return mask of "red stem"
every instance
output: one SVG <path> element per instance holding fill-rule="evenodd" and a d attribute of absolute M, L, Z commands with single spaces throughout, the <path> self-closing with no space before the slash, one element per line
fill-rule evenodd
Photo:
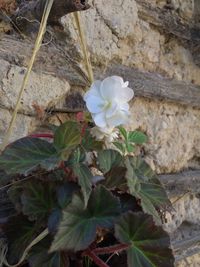
<path fill-rule="evenodd" d="M 96 254 L 107 254 L 118 253 L 130 247 L 128 246 L 130 245 L 124 244 L 119 244 L 112 246 L 109 247 L 97 248 L 92 251 Z"/>
<path fill-rule="evenodd" d="M 91 258 L 94 262 L 94 263 L 100 267 L 109 267 L 106 263 L 101 260 L 94 252 L 89 249 L 87 250 L 82 254 L 85 256 L 87 256 Z"/>
<path fill-rule="evenodd" d="M 38 138 L 54 138 L 54 135 L 49 133 L 42 133 L 38 134 L 33 134 L 29 135 L 29 137 Z"/>

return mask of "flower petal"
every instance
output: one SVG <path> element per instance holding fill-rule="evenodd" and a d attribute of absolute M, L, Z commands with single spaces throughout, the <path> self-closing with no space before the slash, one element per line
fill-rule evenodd
<path fill-rule="evenodd" d="M 87 98 L 91 96 L 91 95 L 99 97 L 101 97 L 100 92 L 101 81 L 97 80 L 98 81 L 94 81 L 91 86 L 89 90 L 90 91 L 87 91 L 84 95 L 83 99 L 86 101 L 87 101 Z"/>
<path fill-rule="evenodd" d="M 114 114 L 115 115 L 111 117 L 106 119 L 107 123 L 109 126 L 110 127 L 115 127 L 123 124 L 127 124 L 129 120 L 129 113 L 126 111 L 118 111 L 118 112 Z"/>
<path fill-rule="evenodd" d="M 102 112 L 103 108 L 104 108 L 105 104 L 102 99 L 96 96 L 91 95 L 90 97 L 89 95 L 86 101 L 86 105 L 88 109 L 91 113 L 97 113 Z"/>
<path fill-rule="evenodd" d="M 92 114 L 92 116 L 94 121 L 96 125 L 102 128 L 106 127 L 107 126 L 105 118 L 105 112 L 100 112 L 102 113 Z"/>
<path fill-rule="evenodd" d="M 134 94 L 133 90 L 131 88 L 127 87 L 126 88 L 127 83 L 128 82 L 124 83 L 122 78 L 117 76 L 112 76 L 103 80 L 100 87 L 100 90 L 102 97 L 108 101 L 116 100 L 121 102 L 122 103 L 128 102 L 129 101 L 133 98 Z"/>
<path fill-rule="evenodd" d="M 119 108 L 117 103 L 113 102 L 112 102 L 109 107 L 109 109 L 108 107 L 105 111 L 105 115 L 107 119 L 108 118 L 114 115 L 114 113 L 116 113 L 118 109 Z"/>
<path fill-rule="evenodd" d="M 124 103 L 120 105 L 120 109 L 125 111 L 129 111 L 129 104 L 128 103 Z"/>
<path fill-rule="evenodd" d="M 112 101 L 114 99 L 118 98 L 121 90 L 121 82 L 117 79 L 112 77 L 108 77 L 102 81 L 100 89 L 101 94 L 104 99 L 108 101 Z"/>

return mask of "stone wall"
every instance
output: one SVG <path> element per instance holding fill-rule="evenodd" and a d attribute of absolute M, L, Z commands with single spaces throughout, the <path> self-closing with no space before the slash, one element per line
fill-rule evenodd
<path fill-rule="evenodd" d="M 148 10 L 154 12 L 169 13 L 171 17 L 179 17 L 181 25 L 189 25 L 193 27 L 196 15 L 195 0 L 93 0 L 91 9 L 82 13 L 82 19 L 84 23 L 93 66 L 97 76 L 111 65 L 118 64 L 139 70 L 154 73 L 161 78 L 165 77 L 176 80 L 183 81 L 183 88 L 187 83 L 198 87 L 200 83 L 200 67 L 196 63 L 194 53 L 191 47 L 182 36 L 171 28 L 163 27 L 145 12 L 145 5 L 152 7 Z M 200 170 L 200 106 L 193 108 L 190 104 L 172 103 L 165 99 L 159 100 L 155 92 L 155 99 L 140 96 L 135 98 L 131 105 L 131 129 L 139 128 L 149 136 L 149 142 L 144 149 L 145 157 L 155 171 L 159 174 L 166 174 L 177 173 L 190 169 Z M 38 58 L 23 97 L 20 110 L 11 140 L 24 136 L 41 126 L 43 122 L 38 117 L 37 107 L 44 111 L 45 109 L 56 106 L 66 110 L 65 96 L 75 90 L 82 93 L 84 83 L 79 79 L 75 70 L 71 69 L 72 61 L 65 59 L 64 54 L 59 54 L 58 50 L 54 50 L 52 44 L 47 42 Z M 12 112 L 21 84 L 24 73 L 31 51 L 30 41 L 25 42 L 15 35 L 11 36 L 3 34 L 0 38 L 0 138 L 3 138 L 11 117 Z M 200 233 L 200 209 L 199 188 L 195 193 L 191 191 L 183 195 L 173 196 L 171 200 L 174 204 L 174 212 L 168 215 L 168 222 L 165 227 L 171 234 L 174 243 L 195 236 Z M 61 19 L 66 33 L 65 42 L 61 45 L 69 57 L 74 57 L 77 65 L 81 65 L 83 59 L 76 30 L 75 30 L 72 14 Z M 177 255 L 177 266 L 200 266 L 200 254 L 196 253 L 199 249 L 189 253 L 184 249 Z M 57 115 L 63 120 L 67 119 L 67 114 L 61 113 Z M 10 43 L 12 53 L 4 48 Z M 57 116 L 48 118 L 56 123 Z M 192 92 L 188 91 L 191 97 Z"/>

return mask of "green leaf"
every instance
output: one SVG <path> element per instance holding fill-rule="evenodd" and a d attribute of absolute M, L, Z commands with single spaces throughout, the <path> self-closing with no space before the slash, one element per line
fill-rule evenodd
<path fill-rule="evenodd" d="M 121 151 L 122 154 L 125 154 L 126 150 L 126 147 L 124 143 L 122 143 L 115 141 L 117 142 L 113 142 L 113 143 L 119 151 Z"/>
<path fill-rule="evenodd" d="M 62 213 L 61 209 L 57 208 L 55 208 L 50 215 L 48 219 L 48 223 L 47 224 L 49 233 L 51 233 L 55 234 L 57 232 L 58 226 L 60 223 L 62 217 Z"/>
<path fill-rule="evenodd" d="M 99 167 L 102 172 L 105 173 L 109 172 L 112 168 L 116 166 L 120 166 L 123 159 L 121 155 L 118 151 L 110 149 L 107 150 L 99 151 L 97 161 L 98 161 Z"/>
<path fill-rule="evenodd" d="M 124 138 L 126 141 L 128 137 L 128 134 L 125 128 L 121 126 L 118 127 L 118 128 L 120 132 L 120 133 Z"/>
<path fill-rule="evenodd" d="M 174 259 L 172 251 L 169 247 L 170 247 L 170 239 L 168 235 L 162 228 L 155 225 L 152 216 L 146 215 L 142 213 L 137 213 L 129 212 L 122 216 L 118 222 L 115 226 L 115 236 L 121 243 L 130 244 L 130 246 L 127 250 L 128 267 L 165 267 L 174 267 Z"/>
<path fill-rule="evenodd" d="M 92 190 L 92 178 L 93 176 L 89 168 L 85 165 L 81 163 L 73 166 L 73 170 L 75 175 L 76 175 L 78 179 L 78 183 L 81 187 L 82 193 L 83 193 L 85 206 L 87 205 L 90 194 Z"/>
<path fill-rule="evenodd" d="M 127 175 L 128 175 L 132 178 L 139 181 L 140 182 L 145 182 L 155 180 L 157 180 L 157 176 L 146 162 L 140 157 L 126 157 L 125 163 L 127 168 Z M 130 171 L 130 175 L 129 173 Z"/>
<path fill-rule="evenodd" d="M 76 165 L 76 164 L 83 163 L 85 160 L 86 156 L 84 150 L 79 147 L 77 147 L 71 154 L 69 157 L 69 158 L 66 163 L 66 166 L 72 167 Z"/>
<path fill-rule="evenodd" d="M 121 208 L 121 213 L 125 213 L 130 211 L 137 212 L 142 211 L 142 210 L 138 203 L 137 202 L 136 198 L 131 195 L 127 193 L 119 193 L 116 195 L 120 198 Z"/>
<path fill-rule="evenodd" d="M 29 257 L 28 260 L 30 267 L 69 267 L 70 265 L 68 255 L 67 257 L 66 253 L 61 252 L 57 252 L 49 253 L 48 252 L 51 242 L 50 238 L 48 237 L 47 237 L 38 244 L 33 247 L 33 249 L 32 249 Z"/>
<path fill-rule="evenodd" d="M 5 149 L 0 157 L 0 169 L 3 169 L 6 173 L 11 174 L 15 174 L 17 173 L 26 175 L 40 166 L 41 167 L 47 170 L 53 169 L 58 165 L 59 159 L 58 155 L 56 150 L 52 144 L 44 140 L 37 138 L 26 137 L 21 139 L 20 139 L 11 144 Z"/>
<path fill-rule="evenodd" d="M 57 186 L 56 192 L 57 200 L 60 208 L 64 208 L 70 203 L 72 199 L 72 194 L 73 196 L 74 192 L 79 190 L 79 186 L 75 183 L 71 182 L 66 182 L 64 183 L 58 187 Z"/>
<path fill-rule="evenodd" d="M 120 213 L 120 204 L 119 200 L 115 197 L 107 190 L 103 186 L 98 186 L 91 194 L 88 204 L 87 208 L 84 210 L 84 202 L 80 195 L 74 195 L 73 199 L 71 204 L 69 204 L 63 214 L 63 217 L 57 234 L 51 248 L 51 251 L 61 250 L 61 249 L 77 251 L 84 250 L 95 240 L 96 236 L 96 231 L 98 227 L 105 228 L 112 228 L 115 220 Z"/>
<path fill-rule="evenodd" d="M 98 141 L 90 134 L 90 130 L 88 129 L 86 129 L 85 133 L 82 139 L 82 144 L 83 148 L 87 151 L 97 151 L 101 150 L 103 146 L 103 142 L 102 141 Z"/>
<path fill-rule="evenodd" d="M 153 215 L 157 223 L 161 223 L 160 217 L 156 209 L 162 209 L 166 207 L 166 206 L 171 207 L 171 204 L 164 189 L 162 185 L 155 174 L 148 165 L 148 164 L 139 158 L 128 157 L 125 162 L 127 168 L 126 177 L 129 191 L 132 195 L 141 200 L 141 205 L 146 213 Z"/>
<path fill-rule="evenodd" d="M 38 182 L 32 181 L 34 182 L 28 182 L 25 187 L 24 191 L 21 196 L 22 208 L 23 213 L 29 217 L 29 220 L 42 220 L 46 218 L 50 213 L 53 209 L 55 204 L 55 190 L 53 185 L 49 183 L 44 183 L 37 181 Z"/>
<path fill-rule="evenodd" d="M 129 143 L 126 143 L 126 149 L 128 153 L 131 153 L 135 151 L 135 146 L 131 143 L 127 142 Z"/>
<path fill-rule="evenodd" d="M 142 144 L 146 142 L 147 142 L 148 139 L 146 135 L 143 133 L 139 131 L 132 131 L 128 133 L 128 141 L 136 144 Z"/>
<path fill-rule="evenodd" d="M 23 253 L 25 249 L 33 240 L 36 236 L 38 232 L 38 228 L 41 226 L 39 224 L 35 224 L 32 222 L 28 221 L 26 217 L 22 216 L 18 215 L 20 216 L 15 216 L 11 218 L 10 218 L 9 222 L 4 225 L 4 229 L 3 229 L 8 239 L 9 250 L 7 255 L 8 261 L 11 264 L 18 262 Z"/>
<path fill-rule="evenodd" d="M 117 188 L 121 189 L 125 187 L 127 187 L 127 183 L 125 177 L 126 172 L 126 168 L 124 167 L 115 167 L 110 170 L 110 171 L 105 174 L 105 179 L 100 183 L 102 184 L 107 188 L 112 190 Z"/>
<path fill-rule="evenodd" d="M 5 171 L 1 170 L 0 171 L 0 185 L 1 187 L 4 186 L 10 182 L 14 179 L 14 176 L 10 175 L 8 175 Z"/>
<path fill-rule="evenodd" d="M 73 121 L 67 121 L 58 128 L 55 133 L 54 138 L 54 144 L 56 148 L 60 151 L 65 150 L 69 150 L 73 149 L 80 144 L 81 139 L 81 135 L 80 128 L 78 123 Z"/>

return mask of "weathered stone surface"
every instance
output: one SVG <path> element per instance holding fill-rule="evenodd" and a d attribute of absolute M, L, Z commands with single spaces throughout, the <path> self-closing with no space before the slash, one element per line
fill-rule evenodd
<path fill-rule="evenodd" d="M 88 44 L 90 49 L 93 63 L 99 64 L 104 66 L 116 61 L 121 62 L 126 65 L 149 71 L 158 72 L 172 78 L 188 81 L 200 84 L 200 68 L 196 66 L 190 52 L 178 43 L 173 37 L 163 34 L 153 27 L 146 21 L 141 20 L 139 16 L 136 1 L 132 0 L 120 1 L 122 0 L 112 0 L 106 3 L 106 9 L 104 0 L 93 0 L 93 8 L 81 14 L 85 25 Z M 185 17 L 189 17 L 193 15 L 193 0 L 183 0 L 185 1 L 174 0 L 171 6 L 177 14 L 178 11 Z M 71 17 L 66 17 L 62 20 L 65 21 L 65 27 L 67 31 L 72 32 L 70 37 L 76 43 L 78 38 L 74 33 L 73 27 L 68 27 L 72 24 Z M 157 4 L 161 7 L 168 5 L 169 1 L 148 1 L 152 4 Z"/>
<path fill-rule="evenodd" d="M 9 142 L 11 142 L 15 140 L 25 136 L 31 133 L 40 123 L 36 118 L 28 116 L 22 114 L 18 114 L 17 117 L 16 122 L 13 128 L 13 129 Z M 8 129 L 12 114 L 13 113 L 5 109 L 0 108 L 0 143 L 1 143 L 5 135 L 6 130 Z"/>
<path fill-rule="evenodd" d="M 20 112 L 28 114 L 35 114 L 34 104 L 40 106 L 44 109 L 53 105 L 61 98 L 65 96 L 68 91 L 69 91 L 70 87 L 67 81 L 61 80 L 49 74 L 45 74 L 32 72 L 29 79 L 28 84 L 24 92 L 21 103 Z M 15 106 L 17 99 L 22 83 L 26 69 L 19 67 L 15 65 L 11 65 L 6 61 L 0 59 L 0 67 L 1 65 L 0 74 L 0 105 L 12 110 Z"/>
<path fill-rule="evenodd" d="M 131 108 L 131 114 L 132 122 L 130 128 L 133 129 L 139 128 L 145 132 L 146 132 L 149 137 L 149 142 L 146 148 L 146 157 L 152 168 L 156 170 L 157 173 L 164 173 L 177 172 L 185 168 L 192 167 L 200 156 L 200 111 L 187 107 L 178 106 L 178 105 L 136 98 Z"/>

